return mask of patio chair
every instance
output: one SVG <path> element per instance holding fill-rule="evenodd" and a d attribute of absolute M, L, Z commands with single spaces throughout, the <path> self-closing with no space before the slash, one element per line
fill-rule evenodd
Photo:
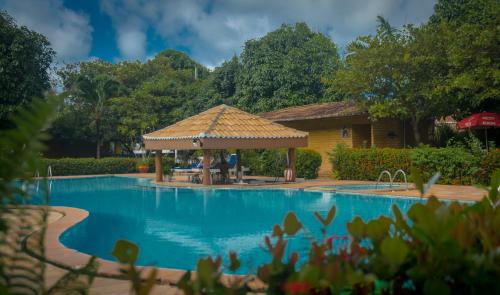
<path fill-rule="evenodd" d="M 232 153 L 228 162 L 229 167 L 228 171 L 230 176 L 236 176 L 236 169 L 237 155 Z M 242 166 L 241 168 L 242 172 L 242 177 L 244 174 L 244 172 L 247 172 L 251 170 L 247 167 Z"/>

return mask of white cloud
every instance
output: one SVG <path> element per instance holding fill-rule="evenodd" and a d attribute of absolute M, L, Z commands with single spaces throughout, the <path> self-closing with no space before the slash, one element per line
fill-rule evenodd
<path fill-rule="evenodd" d="M 57 54 L 57 62 L 71 62 L 87 58 L 90 52 L 92 43 L 92 38 L 91 34 L 93 29 L 87 16 L 64 7 L 62 0 L 0 0 L 0 9 L 6 10 L 15 19 L 19 25 L 24 25 L 37 32 L 41 33 L 47 37 Z"/>
<path fill-rule="evenodd" d="M 118 47 L 123 57 L 130 59 L 134 59 L 141 58 L 145 56 L 146 37 L 145 33 L 139 30 L 119 30 L 118 33 Z"/>
<path fill-rule="evenodd" d="M 257 38 L 274 29 L 283 23 L 307 22 L 313 30 L 324 32 L 337 44 L 344 45 L 359 35 L 375 32 L 377 14 L 388 19 L 391 24 L 399 26 L 405 23 L 421 23 L 431 15 L 435 0 L 262 0 L 233 1 L 229 0 L 215 0 L 210 2 L 199 0 L 166 1 L 162 0 L 102 0 L 101 4 L 102 10 L 111 16 L 118 35 L 118 45 L 122 55 L 140 58 L 146 57 L 146 30 L 151 29 L 174 46 L 184 46 L 190 48 L 193 57 L 208 66 L 213 66 L 241 51 L 245 41 L 251 38 Z M 127 37 L 130 33 L 138 38 Z M 139 30 L 143 35 L 137 34 Z"/>

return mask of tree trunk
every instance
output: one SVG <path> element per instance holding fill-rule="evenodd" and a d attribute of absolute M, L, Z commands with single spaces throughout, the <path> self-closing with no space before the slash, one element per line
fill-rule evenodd
<path fill-rule="evenodd" d="M 99 159 L 100 159 L 100 139 L 97 139 L 96 152 L 96 158 Z"/>
<path fill-rule="evenodd" d="M 419 127 L 419 119 L 415 117 L 412 117 L 411 121 L 414 135 L 415 143 L 417 145 L 419 145 L 421 143 L 421 139 Z"/>
<path fill-rule="evenodd" d="M 99 122 L 96 122 L 96 140 L 97 144 L 96 149 L 96 158 L 99 159 L 100 159 L 100 148 L 101 142 L 100 127 Z"/>

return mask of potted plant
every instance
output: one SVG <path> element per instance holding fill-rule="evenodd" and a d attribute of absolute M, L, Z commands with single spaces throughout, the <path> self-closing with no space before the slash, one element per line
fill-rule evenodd
<path fill-rule="evenodd" d="M 164 178 L 165 181 L 169 182 L 171 181 L 174 170 L 173 169 L 174 163 L 173 159 L 169 158 L 164 158 L 162 162 Z"/>
<path fill-rule="evenodd" d="M 149 163 L 147 159 L 143 158 L 142 159 L 138 161 L 137 167 L 139 172 L 142 173 L 147 173 L 149 169 Z"/>

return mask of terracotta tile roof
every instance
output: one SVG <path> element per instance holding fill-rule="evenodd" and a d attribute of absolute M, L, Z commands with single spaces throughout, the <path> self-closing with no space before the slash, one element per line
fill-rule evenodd
<path fill-rule="evenodd" d="M 313 104 L 286 108 L 270 112 L 260 114 L 261 117 L 274 121 L 288 121 L 312 119 L 339 117 L 343 117 L 357 115 L 366 114 L 366 111 L 362 109 L 353 101 L 341 101 L 339 102 L 333 102 Z"/>
<path fill-rule="evenodd" d="M 142 136 L 147 140 L 163 140 L 205 138 L 257 138 L 261 139 L 278 138 L 304 138 L 308 136 L 308 133 L 284 126 L 258 116 L 250 114 L 230 106 L 224 105 L 220 105 L 194 116 L 188 118 L 167 127 Z"/>

